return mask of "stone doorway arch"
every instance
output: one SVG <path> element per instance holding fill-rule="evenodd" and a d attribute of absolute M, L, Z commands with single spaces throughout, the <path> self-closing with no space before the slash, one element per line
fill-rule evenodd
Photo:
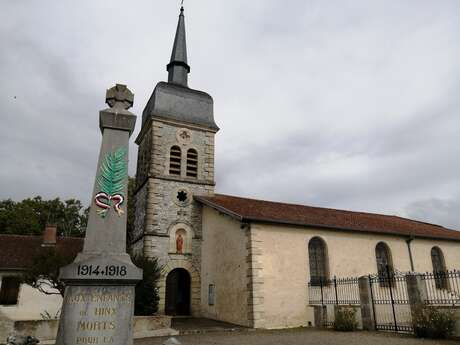
<path fill-rule="evenodd" d="M 158 285 L 158 290 L 160 299 L 159 302 L 159 314 L 166 314 L 166 301 L 167 279 L 169 273 L 178 268 L 184 269 L 188 273 L 190 277 L 190 315 L 195 316 L 199 316 L 200 306 L 200 278 L 199 271 L 192 265 L 190 261 L 181 259 L 179 260 L 171 260 L 163 267 Z"/>
<path fill-rule="evenodd" d="M 175 268 L 167 275 L 166 279 L 165 302 L 165 315 L 190 315 L 191 289 L 191 277 L 187 270 L 180 268 Z"/>

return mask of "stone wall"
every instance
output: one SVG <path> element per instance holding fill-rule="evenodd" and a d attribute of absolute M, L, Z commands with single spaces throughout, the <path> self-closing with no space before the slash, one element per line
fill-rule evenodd
<path fill-rule="evenodd" d="M 250 251 L 247 245 L 247 229 L 241 229 L 239 222 L 208 207 L 204 207 L 203 239 L 202 252 L 201 306 L 202 316 L 251 327 L 253 322 L 248 319 L 252 311 L 252 307 L 249 303 L 252 296 L 250 295 L 248 274 L 250 266 L 248 260 Z M 214 286 L 214 303 L 208 303 L 209 284 Z"/>
<path fill-rule="evenodd" d="M 246 231 L 246 245 L 247 251 L 246 262 L 248 263 L 247 272 L 248 281 L 247 285 L 248 291 L 247 309 L 249 324 L 255 328 L 261 328 L 265 327 L 265 307 L 264 284 L 263 271 L 264 269 L 262 257 L 267 254 L 263 250 L 263 233 L 260 232 L 257 226 L 252 225 L 248 225 L 245 227 Z"/>
<path fill-rule="evenodd" d="M 197 315 L 199 310 L 200 272 L 201 268 L 202 206 L 193 200 L 193 196 L 214 194 L 214 132 L 195 126 L 154 119 L 150 119 L 144 126 L 138 139 L 140 157 L 138 161 L 137 180 L 138 189 L 136 193 L 135 230 L 131 237 L 137 240 L 131 246 L 132 253 L 145 256 L 158 258 L 163 271 L 160 280 L 160 313 L 164 307 L 166 278 L 170 271 L 168 267 L 183 268 L 187 270 L 191 276 L 192 289 L 198 294 L 198 303 L 192 290 L 192 313 Z M 179 146 L 181 150 L 181 170 L 180 175 L 170 175 L 169 170 L 171 146 Z M 187 176 L 187 153 L 188 149 L 194 149 L 198 155 L 197 178 Z M 183 231 L 185 235 L 185 249 L 181 254 L 176 251 L 176 231 Z"/>

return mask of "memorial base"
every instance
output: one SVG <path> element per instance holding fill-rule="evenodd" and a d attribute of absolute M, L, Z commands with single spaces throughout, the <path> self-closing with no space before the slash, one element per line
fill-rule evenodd
<path fill-rule="evenodd" d="M 58 336 L 56 340 L 56 345 L 84 345 L 93 344 L 102 345 L 106 344 L 115 345 L 131 345 L 133 341 L 132 331 L 133 327 L 134 293 L 134 286 L 68 286 L 65 293 L 59 326 Z"/>

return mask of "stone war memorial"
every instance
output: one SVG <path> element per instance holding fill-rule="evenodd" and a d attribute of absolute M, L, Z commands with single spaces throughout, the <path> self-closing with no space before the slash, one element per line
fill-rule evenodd
<path fill-rule="evenodd" d="M 136 116 L 127 110 L 133 105 L 133 93 L 124 85 L 118 84 L 107 91 L 106 101 L 110 108 L 100 111 L 100 127 L 102 134 L 102 142 L 97 166 L 97 170 L 83 251 L 78 255 L 73 263 L 61 269 L 60 278 L 65 282 L 66 286 L 56 344 L 60 345 L 77 344 L 99 344 L 128 345 L 133 343 L 132 337 L 135 285 L 142 277 L 142 270 L 135 266 L 126 252 L 127 194 L 128 177 L 127 172 L 129 139 L 135 126 Z"/>

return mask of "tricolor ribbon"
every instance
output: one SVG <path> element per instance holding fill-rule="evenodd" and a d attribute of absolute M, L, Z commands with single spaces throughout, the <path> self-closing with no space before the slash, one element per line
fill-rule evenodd
<path fill-rule="evenodd" d="M 94 199 L 97 206 L 103 209 L 96 212 L 104 218 L 106 214 L 109 209 L 111 209 L 112 204 L 119 217 L 120 216 L 125 213 L 124 212 L 120 207 L 121 205 L 124 201 L 124 197 L 120 194 L 110 195 L 104 192 L 100 192 L 96 194 Z"/>

